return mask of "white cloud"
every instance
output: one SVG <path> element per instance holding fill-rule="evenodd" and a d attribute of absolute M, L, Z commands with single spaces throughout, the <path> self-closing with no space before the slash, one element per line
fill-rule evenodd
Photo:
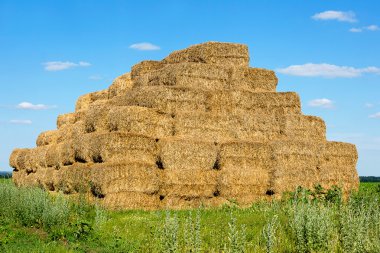
<path fill-rule="evenodd" d="M 20 120 L 14 119 L 16 120 L 10 120 L 9 123 L 13 124 L 28 125 L 32 124 L 32 121 L 30 120 Z"/>
<path fill-rule="evenodd" d="M 365 103 L 365 107 L 367 108 L 371 108 L 374 107 L 374 104 L 370 103 Z"/>
<path fill-rule="evenodd" d="M 94 81 L 99 80 L 103 79 L 104 78 L 100 75 L 92 75 L 90 76 L 89 77 L 90 80 L 96 80 Z"/>
<path fill-rule="evenodd" d="M 380 112 L 370 115 L 369 114 L 369 118 L 376 118 L 380 119 Z"/>
<path fill-rule="evenodd" d="M 373 31 L 378 31 L 380 30 L 380 26 L 379 28 L 377 25 L 372 25 L 368 26 L 359 28 L 352 28 L 348 30 L 351 32 L 358 33 L 364 31 L 364 30 Z"/>
<path fill-rule="evenodd" d="M 357 22 L 357 20 L 355 16 L 355 13 L 351 11 L 345 12 L 341 11 L 337 11 L 329 10 L 330 11 L 326 11 L 319 13 L 317 13 L 311 17 L 315 20 L 335 20 L 343 22 Z"/>
<path fill-rule="evenodd" d="M 362 32 L 362 29 L 360 28 L 353 28 L 349 29 L 349 31 L 354 33 L 358 33 Z"/>
<path fill-rule="evenodd" d="M 29 102 L 21 102 L 15 107 L 19 109 L 32 110 L 44 110 L 52 108 L 54 108 L 57 106 L 52 106 L 41 104 L 33 104 Z"/>
<path fill-rule="evenodd" d="M 76 67 L 86 67 L 91 66 L 91 64 L 87 62 L 81 61 L 77 63 L 66 61 L 65 62 L 59 61 L 53 61 L 49 62 L 46 62 L 42 64 L 46 67 L 43 68 L 47 71 L 59 71 Z"/>
<path fill-rule="evenodd" d="M 151 43 L 145 42 L 141 42 L 143 43 L 138 43 L 130 45 L 129 48 L 138 50 L 143 51 L 156 50 L 160 50 L 160 47 Z"/>
<path fill-rule="evenodd" d="M 376 67 L 357 68 L 346 66 L 340 66 L 324 63 L 320 64 L 308 63 L 301 65 L 293 65 L 283 68 L 277 69 L 278 72 L 284 74 L 296 76 L 311 77 L 317 77 L 334 78 L 338 77 L 347 78 L 359 77 L 364 73 L 369 73 L 380 74 L 380 68 Z"/>
<path fill-rule="evenodd" d="M 367 30 L 372 31 L 376 31 L 380 30 L 380 28 L 376 25 L 371 25 L 364 28 Z"/>
<path fill-rule="evenodd" d="M 308 105 L 312 107 L 319 107 L 323 108 L 330 109 L 334 107 L 334 102 L 326 98 L 322 98 L 320 99 L 316 99 L 309 101 Z"/>

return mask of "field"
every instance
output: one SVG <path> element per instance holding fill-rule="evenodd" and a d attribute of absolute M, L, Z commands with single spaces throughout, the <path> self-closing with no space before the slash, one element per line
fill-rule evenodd
<path fill-rule="evenodd" d="M 257 203 L 246 209 L 241 209 L 236 205 L 225 206 L 221 208 L 209 210 L 202 209 L 183 211 L 107 211 L 96 205 L 87 203 L 84 195 L 70 200 L 58 194 L 53 196 L 37 188 L 16 189 L 10 179 L 0 179 L 0 252 L 380 252 L 380 183 L 361 183 L 360 191 L 352 195 L 348 201 L 342 201 L 339 188 L 327 191 L 319 187 L 311 190 L 299 189 L 287 195 L 280 201 Z"/>

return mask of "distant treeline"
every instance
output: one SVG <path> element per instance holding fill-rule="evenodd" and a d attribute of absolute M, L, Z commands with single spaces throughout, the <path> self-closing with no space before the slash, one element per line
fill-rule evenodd
<path fill-rule="evenodd" d="M 380 177 L 370 176 L 360 176 L 360 182 L 380 182 Z"/>
<path fill-rule="evenodd" d="M 0 178 L 11 178 L 12 176 L 12 172 L 0 171 Z"/>

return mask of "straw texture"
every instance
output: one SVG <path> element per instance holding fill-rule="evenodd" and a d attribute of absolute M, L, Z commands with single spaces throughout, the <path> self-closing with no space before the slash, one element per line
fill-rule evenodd
<path fill-rule="evenodd" d="M 75 112 L 61 115 L 57 119 L 57 129 L 41 133 L 36 140 L 37 147 L 29 149 L 15 149 L 12 153 L 9 162 L 14 169 L 13 180 L 17 186 L 38 186 L 52 192 L 59 191 L 74 197 L 82 192 L 111 209 L 145 209 L 213 207 L 232 202 L 248 207 L 252 202 L 265 199 L 279 198 L 284 192 L 293 191 L 299 186 L 311 188 L 317 183 L 327 188 L 337 185 L 341 187 L 345 196 L 358 189 L 358 178 L 356 167 L 358 156 L 355 146 L 347 143 L 326 141 L 326 123 L 320 118 L 302 114 L 299 95 L 293 92 L 276 92 L 277 78 L 274 71 L 249 67 L 248 46 L 231 43 L 207 42 L 174 52 L 161 61 L 144 61 L 133 66 L 130 72 L 117 77 L 107 89 L 83 95 L 77 100 Z"/>

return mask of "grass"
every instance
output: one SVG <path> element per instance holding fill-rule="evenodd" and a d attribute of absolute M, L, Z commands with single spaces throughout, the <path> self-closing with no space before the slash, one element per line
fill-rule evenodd
<path fill-rule="evenodd" d="M 256 203 L 249 208 L 241 209 L 236 206 L 226 206 L 216 209 L 203 209 L 180 211 L 163 210 L 159 211 L 107 211 L 96 205 L 88 204 L 83 197 L 68 199 L 59 194 L 51 195 L 38 188 L 15 188 L 9 179 L 0 179 L 0 203 L 7 203 L 0 205 L 0 252 L 380 252 L 380 183 L 361 183 L 359 192 L 355 194 L 346 202 L 342 202 L 339 188 L 329 192 L 319 187 L 309 191 L 301 189 L 284 197 L 282 201 Z"/>

